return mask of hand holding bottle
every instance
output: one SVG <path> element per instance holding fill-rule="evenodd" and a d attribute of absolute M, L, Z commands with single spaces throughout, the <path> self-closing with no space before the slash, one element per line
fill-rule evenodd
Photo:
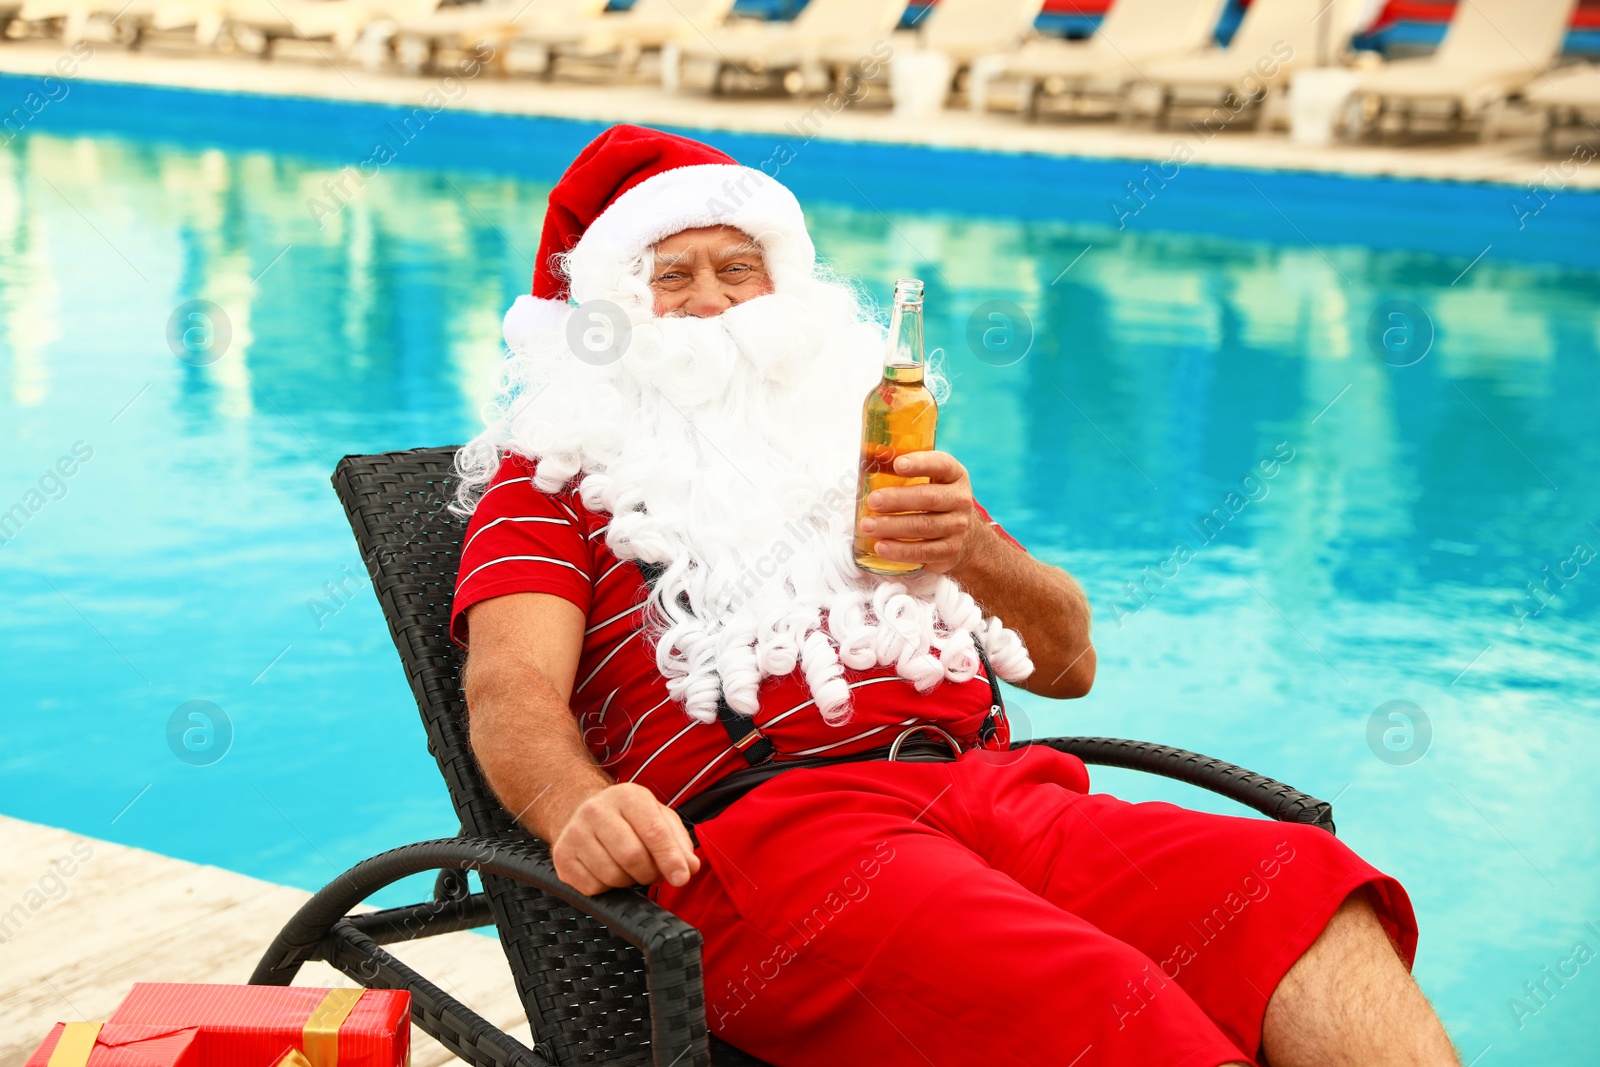
<path fill-rule="evenodd" d="M 910 568 L 916 567 L 937 573 L 950 573 L 967 561 L 986 528 L 976 509 L 967 469 L 949 453 L 929 450 L 904 454 L 894 459 L 893 473 L 915 483 L 873 489 L 868 495 L 860 529 L 876 558 Z"/>

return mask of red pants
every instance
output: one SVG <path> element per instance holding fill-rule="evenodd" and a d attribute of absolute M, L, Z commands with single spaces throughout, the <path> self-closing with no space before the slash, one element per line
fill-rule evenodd
<path fill-rule="evenodd" d="M 777 1067 L 876 1065 L 1213 1067 L 1256 1059 L 1267 998 L 1344 900 L 1361 885 L 1371 886 L 1380 918 L 1409 966 L 1416 950 L 1416 923 L 1405 891 L 1321 829 L 1088 795 L 1088 773 L 1077 758 L 1038 748 L 1012 753 L 973 750 L 954 763 L 869 763 L 790 771 L 758 788 L 697 830 L 703 867 L 685 888 L 654 888 L 658 901 L 704 933 L 707 1015 L 713 1033 Z"/>

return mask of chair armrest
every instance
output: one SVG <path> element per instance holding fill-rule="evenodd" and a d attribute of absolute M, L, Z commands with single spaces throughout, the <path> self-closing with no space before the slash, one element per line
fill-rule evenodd
<path fill-rule="evenodd" d="M 1164 745 L 1124 739 L 1093 737 L 1058 737 L 1014 742 L 1013 750 L 1039 745 L 1080 757 L 1085 763 L 1142 771 L 1184 782 L 1230 798 L 1278 821 L 1308 823 L 1335 833 L 1331 804 L 1275 780 L 1218 759 Z"/>
<path fill-rule="evenodd" d="M 710 1061 L 705 1014 L 700 932 L 636 891 L 618 888 L 592 897 L 577 891 L 557 876 L 546 844 L 525 836 L 509 834 L 501 838 L 461 837 L 418 843 L 391 850 L 356 865 L 312 896 L 283 927 L 252 974 L 250 984 L 289 985 L 301 964 L 314 957 L 326 937 L 354 906 L 381 888 L 416 873 L 446 868 L 483 871 L 527 883 L 587 914 L 641 951 L 644 957 L 652 1021 L 652 1057 L 657 1067 L 707 1067 Z"/>

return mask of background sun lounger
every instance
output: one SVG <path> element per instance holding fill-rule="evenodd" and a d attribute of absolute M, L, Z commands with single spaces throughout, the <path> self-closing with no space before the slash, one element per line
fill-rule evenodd
<path fill-rule="evenodd" d="M 987 83 L 994 77 L 1014 77 L 1018 82 L 1019 109 L 1026 118 L 1033 119 L 1046 98 L 1065 95 L 1119 99 L 1128 84 L 1141 78 L 1140 67 L 1151 62 L 1198 51 L 1212 36 L 1224 0 L 1116 0 L 1093 35 L 1081 41 L 1052 38 L 1030 40 L 1004 62 L 974 71 L 968 104 L 976 111 L 987 107 Z"/>
<path fill-rule="evenodd" d="M 350 52 L 366 29 L 380 22 L 424 14 L 437 8 L 440 0 L 224 0 L 229 34 L 243 50 L 269 56 L 278 40 L 328 41 L 338 53 Z"/>
<path fill-rule="evenodd" d="M 491 43 L 502 61 L 505 44 L 516 33 L 518 17 L 530 22 L 537 18 L 527 0 L 485 0 L 478 2 L 437 7 L 433 10 L 396 18 L 370 33 L 383 39 L 362 53 L 368 67 L 379 67 L 392 55 L 404 69 L 414 73 L 431 67 L 441 48 L 448 47 L 470 50 L 483 41 Z"/>
<path fill-rule="evenodd" d="M 566 11 L 528 4 L 523 0 L 443 8 L 428 16 L 399 21 L 396 30 L 395 53 L 407 70 L 428 64 L 443 44 L 467 49 L 481 41 L 495 41 L 497 49 L 535 50 L 542 53 L 532 67 L 551 77 L 560 57 L 614 60 L 617 74 L 633 71 L 644 52 L 661 49 L 665 44 L 716 30 L 726 20 L 735 0 L 638 0 L 627 10 L 603 15 L 604 1 L 577 3 L 567 0 Z M 537 7 L 536 17 L 527 17 Z"/>
<path fill-rule="evenodd" d="M 150 16 L 147 29 L 159 31 L 192 30 L 196 43 L 204 48 L 216 45 L 226 24 L 226 0 L 164 0 Z"/>
<path fill-rule="evenodd" d="M 938 70 L 952 84 L 979 59 L 1013 54 L 1025 39 L 1032 35 L 1034 23 L 1043 7 L 1045 0 L 941 0 L 930 9 L 926 9 L 912 32 L 894 35 L 890 41 L 896 57 L 913 50 L 942 57 L 945 63 Z M 859 68 L 865 58 L 879 58 L 872 49 L 882 38 L 862 34 L 854 40 L 837 42 L 821 50 L 821 62 L 841 74 Z M 892 57 L 880 66 L 893 67 L 896 58 Z"/>
<path fill-rule="evenodd" d="M 370 35 L 375 46 L 366 56 L 370 65 L 382 57 L 386 45 L 392 43 L 394 56 L 404 68 L 414 72 L 431 65 L 441 47 L 449 46 L 468 51 L 481 42 L 489 42 L 496 48 L 497 60 L 504 69 L 508 51 L 520 35 L 543 26 L 571 25 L 594 18 L 604 7 L 607 0 L 484 0 L 400 14 L 373 27 Z"/>
<path fill-rule="evenodd" d="M 633 69 L 644 52 L 661 50 L 671 43 L 700 39 L 703 35 L 716 33 L 727 20 L 735 0 L 637 0 L 627 11 L 561 24 L 545 24 L 531 28 L 520 40 L 542 46 L 548 51 L 551 73 L 559 57 L 614 57 L 619 73 Z"/>
<path fill-rule="evenodd" d="M 1506 98 L 1534 80 L 1555 64 L 1578 0 L 1460 0 L 1437 52 L 1425 57 L 1398 60 L 1363 74 L 1357 90 L 1368 102 L 1357 124 L 1369 132 L 1380 130 L 1385 114 L 1400 112 L 1408 129 L 1418 105 L 1443 104 L 1450 128 L 1458 128 L 1464 119 L 1478 118 L 1481 138 L 1493 138 Z"/>
<path fill-rule="evenodd" d="M 108 9 L 102 4 L 87 3 L 82 0 L 23 0 L 15 16 L 19 23 L 36 24 L 58 23 L 61 40 L 67 44 L 85 39 L 90 20 L 101 19 L 108 23 L 113 19 L 120 23 L 121 19 L 117 17 L 120 4 Z M 119 39 L 128 40 L 128 35 L 118 27 L 108 26 L 108 31 Z M 136 21 L 129 18 L 130 26 Z"/>
<path fill-rule="evenodd" d="M 1226 105 L 1229 124 L 1265 119 L 1259 106 L 1265 104 L 1276 113 L 1281 104 L 1281 91 L 1296 68 L 1327 64 L 1340 58 L 1347 48 L 1358 6 L 1353 0 L 1256 0 L 1247 8 L 1229 44 L 1187 57 L 1164 59 L 1141 65 L 1141 87 L 1133 92 L 1134 109 L 1152 112 L 1160 123 L 1166 121 L 1174 104 Z"/>
<path fill-rule="evenodd" d="M 1551 149 L 1559 132 L 1566 129 L 1585 129 L 1595 136 L 1585 139 L 1591 152 L 1600 150 L 1600 99 L 1600 65 L 1585 65 L 1565 68 L 1538 79 L 1524 93 L 1526 100 L 1534 106 L 1546 110 L 1544 145 L 1547 150 Z"/>
<path fill-rule="evenodd" d="M 886 41 L 908 7 L 908 0 L 811 0 L 792 22 L 735 25 L 668 45 L 662 52 L 662 85 L 672 91 L 680 85 L 683 63 L 709 64 L 712 69 L 711 90 L 716 95 L 729 87 L 728 78 L 742 76 L 736 84 L 753 85 L 773 74 L 780 75 L 784 89 L 796 94 L 806 87 L 805 71 L 822 69 L 822 55 L 833 46 L 854 47 L 858 41 Z"/>
<path fill-rule="evenodd" d="M 16 18 L 23 23 L 58 22 L 61 39 L 68 44 L 83 40 L 109 40 L 135 47 L 150 29 L 170 30 L 187 29 L 202 24 L 201 43 L 211 44 L 221 23 L 220 0 L 23 0 L 16 8 Z"/>

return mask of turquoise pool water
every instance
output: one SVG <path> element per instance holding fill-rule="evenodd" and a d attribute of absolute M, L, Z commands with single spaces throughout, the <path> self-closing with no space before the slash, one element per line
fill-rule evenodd
<path fill-rule="evenodd" d="M 1483 1064 L 1593 1064 L 1600 1035 L 1600 962 L 1577 962 L 1577 941 L 1600 953 L 1596 801 L 1600 547 L 1600 197 L 1567 191 L 1519 219 L 1519 190 L 1314 178 L 1188 167 L 1118 230 L 1111 205 L 1139 167 L 810 144 L 783 173 L 806 200 L 819 248 L 881 297 L 899 275 L 928 279 L 929 342 L 943 347 L 955 389 L 941 424 L 942 443 L 967 462 L 984 503 L 1037 553 L 1077 573 L 1096 603 L 1101 670 L 1095 693 L 1075 704 L 1016 699 L 1031 731 L 1153 738 L 1231 759 L 1336 801 L 1341 836 L 1410 889 L 1423 924 L 1418 974 L 1468 1058 Z M 0 726 L 0 812 L 309 888 L 376 850 L 455 829 L 411 701 L 327 477 L 340 454 L 461 441 L 474 431 L 506 306 L 526 285 L 548 184 L 595 127 L 445 114 L 318 227 L 309 202 L 391 128 L 385 111 L 79 85 L 0 152 L 0 516 L 21 505 L 0 546 L 0 649 L 8 713 Z M 215 361 L 179 360 L 167 340 L 175 309 L 193 300 L 220 307 L 229 337 Z M 1184 788 L 1102 772 L 1109 790 L 1228 809 Z M 763 138 L 719 139 L 752 164 L 771 154 Z M 7 100 L 27 83 L 0 77 Z"/>

